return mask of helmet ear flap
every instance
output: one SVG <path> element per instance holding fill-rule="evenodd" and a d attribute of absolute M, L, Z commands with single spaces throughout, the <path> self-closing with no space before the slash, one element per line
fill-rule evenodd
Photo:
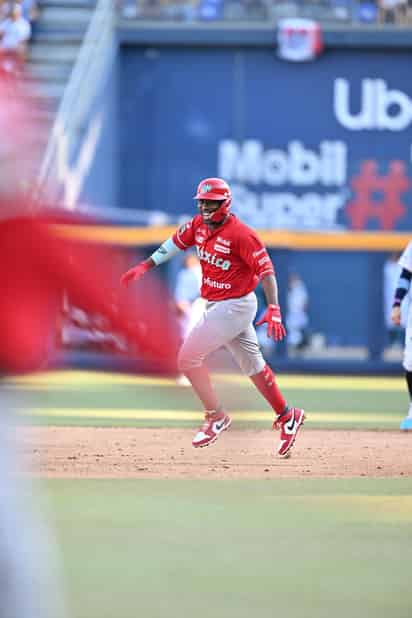
<path fill-rule="evenodd" d="M 214 223 L 219 223 L 223 222 L 226 217 L 228 216 L 231 206 L 231 197 L 229 197 L 229 198 L 223 201 L 220 207 L 216 210 L 214 214 L 212 215 L 210 220 Z"/>

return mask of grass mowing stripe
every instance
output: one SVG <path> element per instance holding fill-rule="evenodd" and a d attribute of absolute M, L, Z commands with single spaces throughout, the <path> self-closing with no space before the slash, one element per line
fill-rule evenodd
<path fill-rule="evenodd" d="M 190 388 L 159 387 L 155 388 L 139 385 L 115 386 L 108 389 L 97 387 L 77 389 L 39 391 L 28 389 L 24 389 L 24 400 L 26 408 L 38 409 L 61 408 L 133 410 L 138 409 L 145 411 L 156 410 L 173 410 L 177 412 L 201 409 L 198 402 Z M 359 391 L 355 394 L 348 391 L 337 391 L 326 394 L 323 390 L 302 391 L 298 389 L 284 389 L 283 393 L 288 402 L 301 404 L 307 412 L 326 413 L 337 411 L 348 414 L 355 413 L 388 414 L 396 412 L 400 419 L 408 406 L 406 389 L 401 393 L 388 392 L 374 393 L 367 391 Z M 247 389 L 239 389 L 234 385 L 218 385 L 217 392 L 228 411 L 243 413 L 260 411 L 269 414 L 271 409 L 252 385 Z"/>
<path fill-rule="evenodd" d="M 405 380 L 401 378 L 381 378 L 358 376 L 359 377 L 304 375 L 285 375 L 281 374 L 277 376 L 277 380 L 281 388 L 292 388 L 304 390 L 325 390 L 330 391 L 338 390 L 361 391 L 405 391 Z M 231 374 L 222 374 L 215 379 L 224 383 L 238 384 L 237 385 L 247 384 L 244 377 Z"/>
<path fill-rule="evenodd" d="M 105 387 L 110 387 L 114 385 L 160 385 L 177 386 L 175 380 L 164 378 L 148 376 L 133 375 L 117 373 L 85 371 L 52 371 L 27 376 L 15 377 L 8 383 L 12 385 L 25 386 L 31 386 L 33 385 L 42 386 L 47 389 L 51 385 L 57 388 L 66 388 L 70 387 L 77 388 L 94 386 Z"/>
<path fill-rule="evenodd" d="M 28 386 L 33 385 L 42 385 L 46 388 L 50 386 L 66 388 L 70 386 L 78 388 L 84 386 L 98 385 L 104 387 L 110 387 L 114 385 L 137 385 L 160 386 L 177 386 L 173 379 L 162 378 L 150 376 L 140 376 L 125 374 L 82 371 L 55 371 L 27 376 L 14 378 L 12 384 Z M 404 379 L 400 377 L 391 378 L 359 377 L 299 375 L 281 375 L 277 378 L 281 388 L 296 388 L 308 390 L 337 390 L 396 391 L 404 391 Z M 217 382 L 233 384 L 250 388 L 249 382 L 244 376 L 236 374 L 216 374 L 214 378 Z"/>

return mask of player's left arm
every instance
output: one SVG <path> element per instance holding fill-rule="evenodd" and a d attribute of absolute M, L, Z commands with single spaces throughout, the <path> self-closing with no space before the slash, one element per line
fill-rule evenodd
<path fill-rule="evenodd" d="M 258 326 L 266 322 L 267 324 L 267 336 L 272 337 L 276 340 L 282 340 L 286 334 L 285 328 L 282 322 L 282 318 L 278 298 L 278 287 L 276 278 L 274 273 L 270 274 L 270 273 L 263 276 L 261 280 L 262 286 L 267 304 L 267 308 L 263 317 L 255 324 Z"/>
<path fill-rule="evenodd" d="M 267 305 L 279 305 L 278 296 L 278 286 L 275 274 L 266 274 L 261 280 L 261 282 L 265 297 Z"/>
<path fill-rule="evenodd" d="M 267 308 L 262 318 L 255 324 L 258 326 L 266 322 L 267 324 L 267 336 L 272 337 L 276 340 L 282 340 L 286 333 L 282 320 L 278 298 L 278 286 L 272 261 L 266 249 L 255 233 L 251 232 L 240 244 L 240 252 L 242 257 L 253 269 L 256 275 L 261 281 L 267 305 Z"/>

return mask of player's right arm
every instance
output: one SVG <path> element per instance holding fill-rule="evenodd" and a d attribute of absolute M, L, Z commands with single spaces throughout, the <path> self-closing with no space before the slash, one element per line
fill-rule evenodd
<path fill-rule="evenodd" d="M 121 276 L 121 283 L 126 286 L 130 283 L 138 280 L 148 271 L 159 265 L 168 261 L 182 250 L 184 250 L 194 245 L 194 239 L 193 220 L 179 227 L 172 237 L 168 239 L 148 258 L 139 263 Z"/>
<path fill-rule="evenodd" d="M 401 322 L 401 304 L 407 293 L 408 293 L 412 277 L 412 272 L 406 268 L 403 268 L 401 273 L 399 279 L 395 293 L 394 298 L 391 314 L 391 320 L 395 325 L 399 326 Z"/>
<path fill-rule="evenodd" d="M 401 321 L 401 304 L 409 289 L 412 276 L 412 240 L 404 250 L 398 262 L 402 269 L 397 286 L 394 297 L 391 315 L 392 322 L 396 325 L 400 325 Z"/>

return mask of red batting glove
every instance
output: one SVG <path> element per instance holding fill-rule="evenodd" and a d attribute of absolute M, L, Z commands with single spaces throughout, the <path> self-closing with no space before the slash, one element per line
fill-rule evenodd
<path fill-rule="evenodd" d="M 282 323 L 282 318 L 279 305 L 270 304 L 267 308 L 265 313 L 261 319 L 257 323 L 256 321 L 256 326 L 262 325 L 263 323 L 267 322 L 267 337 L 273 337 L 274 340 L 279 341 L 283 339 L 286 334 L 285 326 Z"/>
<path fill-rule="evenodd" d="M 142 277 L 150 268 L 149 264 L 146 262 L 141 262 L 134 267 L 130 269 L 125 273 L 121 276 L 120 283 L 126 286 L 130 284 L 131 282 L 136 281 Z"/>

